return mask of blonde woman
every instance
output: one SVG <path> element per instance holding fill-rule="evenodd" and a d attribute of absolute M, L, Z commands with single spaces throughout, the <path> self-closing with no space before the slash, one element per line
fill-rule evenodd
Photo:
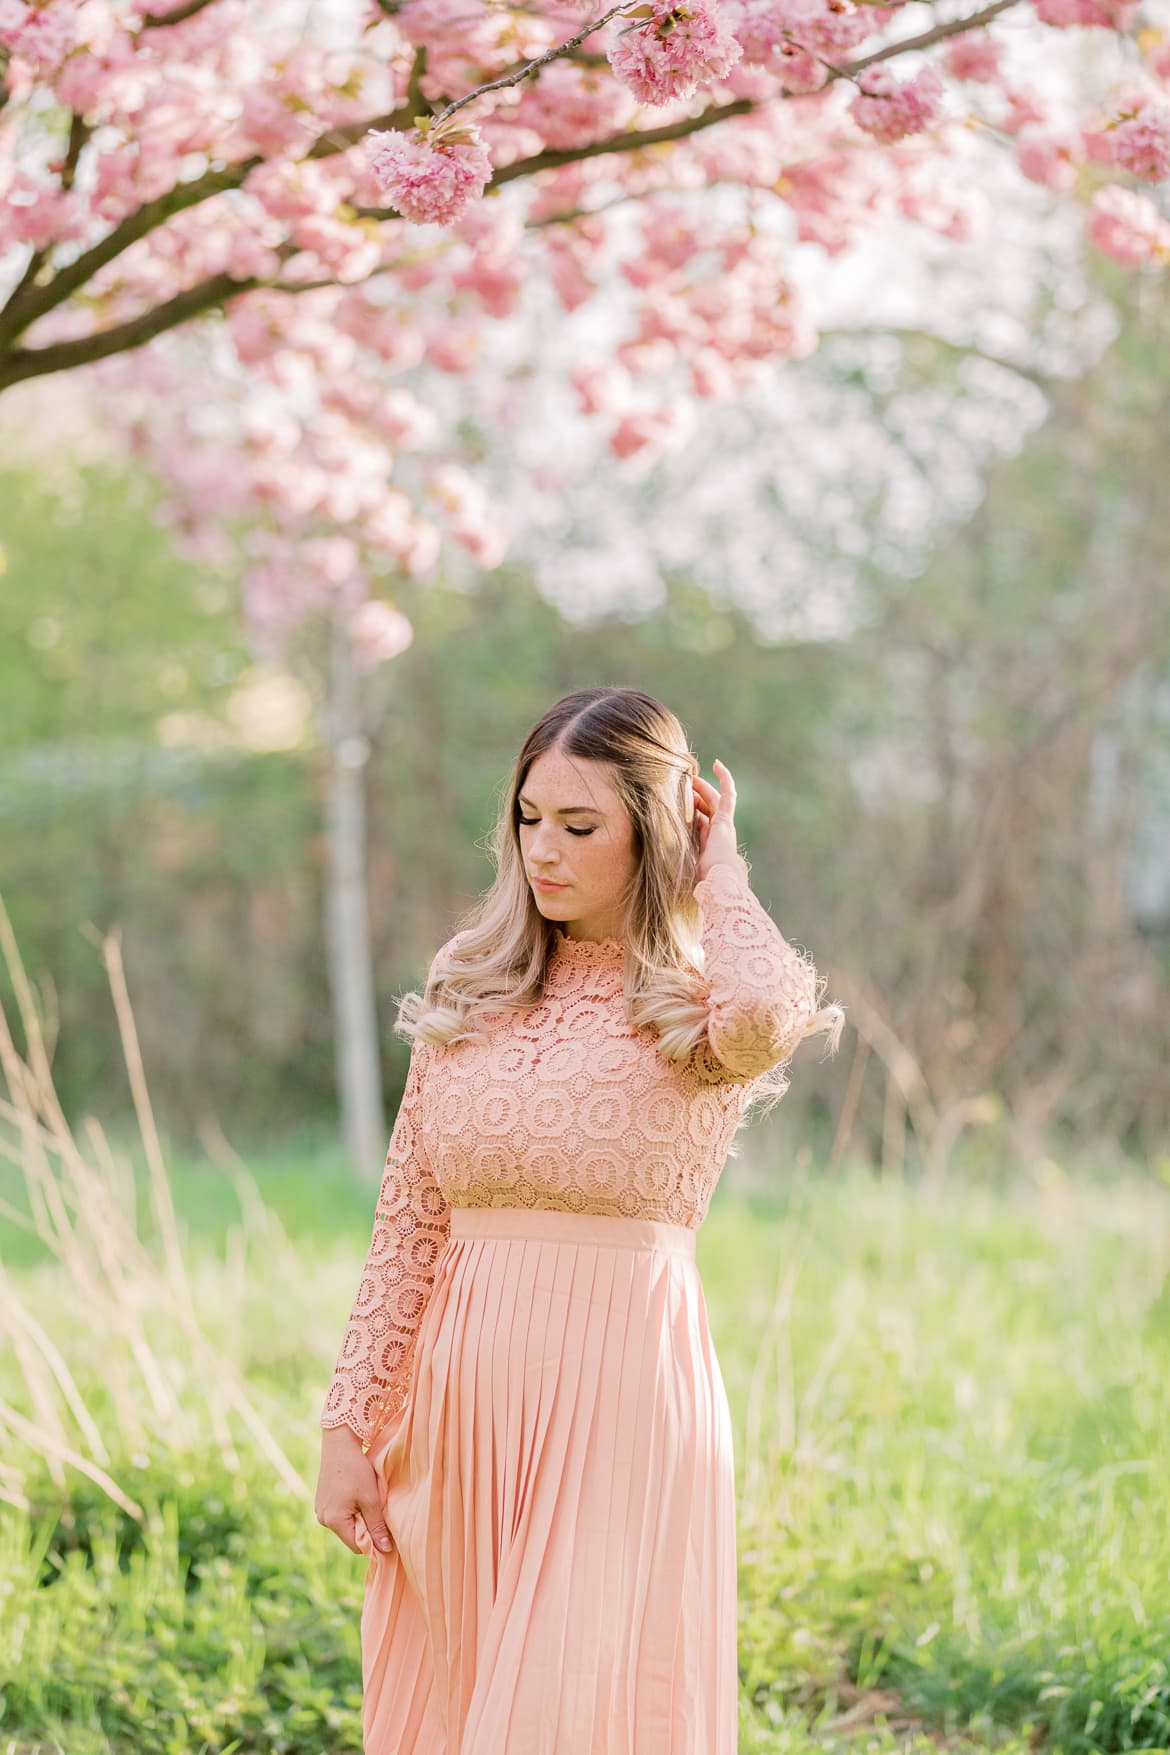
<path fill-rule="evenodd" d="M 675 713 L 636 689 L 596 688 L 571 693 L 547 711 L 524 742 L 495 831 L 496 880 L 433 960 L 423 992 L 403 996 L 397 1028 L 412 1038 L 411 1064 L 390 1144 L 370 1248 L 324 1408 L 317 1519 L 368 1560 L 361 1623 L 365 1755 L 736 1755 L 738 1621 L 731 1417 L 695 1261 L 695 1237 L 748 1103 L 775 1101 L 787 1086 L 784 1065 L 805 1036 L 825 1030 L 835 1052 L 845 1017 L 839 1005 L 822 1009 L 815 966 L 785 939 L 751 889 L 736 839 L 734 779 L 720 760 L 705 781 Z"/>

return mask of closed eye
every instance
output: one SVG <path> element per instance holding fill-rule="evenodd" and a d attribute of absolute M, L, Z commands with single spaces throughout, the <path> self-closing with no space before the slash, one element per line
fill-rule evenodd
<path fill-rule="evenodd" d="M 565 825 L 569 834 L 579 837 L 585 837 L 595 832 L 595 828 L 579 829 Z M 540 819 L 518 816 L 519 825 L 530 826 L 537 823 Z"/>

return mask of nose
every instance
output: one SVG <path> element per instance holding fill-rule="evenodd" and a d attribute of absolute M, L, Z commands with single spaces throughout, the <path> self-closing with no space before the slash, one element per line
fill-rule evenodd
<path fill-rule="evenodd" d="M 550 856 L 543 853 L 543 842 L 538 830 L 538 835 L 529 845 L 529 861 L 532 871 L 539 876 L 556 877 L 559 866 L 559 860 L 554 848 L 550 848 Z"/>

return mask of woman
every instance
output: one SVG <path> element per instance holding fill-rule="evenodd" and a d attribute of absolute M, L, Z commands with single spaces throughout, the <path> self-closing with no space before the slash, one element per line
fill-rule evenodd
<path fill-rule="evenodd" d="M 730 1416 L 695 1262 L 695 1237 L 747 1104 L 787 1088 L 783 1065 L 804 1036 L 825 1029 L 835 1051 L 844 1019 L 839 1005 L 818 1011 L 818 975 L 755 899 L 737 846 L 733 776 L 717 761 L 718 787 L 701 778 L 676 715 L 639 690 L 593 688 L 558 701 L 527 737 L 495 833 L 496 882 L 432 962 L 423 993 L 403 997 L 398 1028 L 414 1037 L 409 1072 L 392 1137 L 368 1258 L 324 1407 L 317 1518 L 368 1560 L 361 1626 L 365 1755 L 735 1755 L 737 1736 L 735 1505 Z"/>

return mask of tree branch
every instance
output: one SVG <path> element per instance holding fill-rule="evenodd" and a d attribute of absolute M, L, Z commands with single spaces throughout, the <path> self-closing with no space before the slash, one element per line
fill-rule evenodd
<path fill-rule="evenodd" d="M 923 49 L 952 36 L 981 28 L 1003 12 L 1018 4 L 1020 0 L 995 0 L 977 13 L 934 26 L 916 36 L 889 43 L 839 70 L 837 77 L 852 77 L 865 68 L 911 50 Z"/>
<path fill-rule="evenodd" d="M 238 187 L 252 168 L 264 161 L 257 156 L 180 184 L 131 213 L 94 246 L 58 270 L 46 286 L 15 292 L 0 314 L 0 347 L 5 346 L 37 319 L 47 313 L 88 282 L 97 271 L 166 220 L 216 194 Z"/>
<path fill-rule="evenodd" d="M 613 18 L 625 12 L 633 0 L 620 0 L 618 4 L 584 27 L 575 36 L 546 50 L 543 54 L 508 71 L 493 80 L 479 86 L 469 93 L 448 103 L 433 117 L 433 126 L 437 126 L 466 105 L 490 92 L 516 85 L 552 61 L 569 55 L 589 36 L 593 34 Z"/>
<path fill-rule="evenodd" d="M 177 6 L 169 12 L 160 14 L 149 13 L 144 16 L 142 22 L 142 28 L 161 28 L 182 22 L 200 12 L 215 0 L 184 0 L 184 3 Z"/>
<path fill-rule="evenodd" d="M 35 254 L 0 314 L 0 389 L 25 378 L 51 373 L 136 346 L 187 319 L 268 282 L 214 275 L 149 312 L 96 334 L 41 348 L 11 349 L 11 345 L 30 325 L 66 300 L 130 246 L 184 210 L 239 187 L 264 158 L 258 155 L 209 171 L 143 205 L 114 226 L 107 236 L 57 271 L 45 285 L 34 284 L 46 254 Z M 761 107 L 759 100 L 743 98 L 707 107 L 697 115 L 655 128 L 632 130 L 574 148 L 546 150 L 495 170 L 489 188 L 590 158 L 632 152 L 682 139 L 733 117 L 749 115 Z M 855 77 L 863 68 L 985 25 L 1020 0 L 993 0 L 979 11 L 884 46 L 846 66 L 829 70 L 829 81 Z M 570 40 L 446 105 L 434 118 L 435 124 L 488 91 L 517 83 L 557 57 L 570 56 L 585 38 L 631 3 L 624 0 Z M 373 129 L 406 128 L 414 118 L 408 109 L 332 128 L 318 138 L 306 156 L 315 160 L 347 149 Z M 72 179 L 86 137 L 85 124 L 74 117 L 62 179 Z M 214 0 L 186 0 L 169 15 L 148 15 L 152 27 L 176 22 L 197 12 Z M 393 208 L 358 208 L 359 217 L 383 220 L 400 217 Z M 377 0 L 386 15 L 395 15 L 401 0 Z"/>
<path fill-rule="evenodd" d="M 223 273 L 206 278 L 163 304 L 122 323 L 82 337 L 34 349 L 12 349 L 0 363 L 0 390 L 31 377 L 46 376 L 138 347 L 164 332 L 241 294 L 269 283 L 257 279 L 239 280 Z"/>
<path fill-rule="evenodd" d="M 859 338 L 864 339 L 877 336 L 893 337 L 909 341 L 921 341 L 952 355 L 982 359 L 1003 370 L 1032 382 L 1038 389 L 1051 393 L 1061 380 L 1037 367 L 996 354 L 976 344 L 952 340 L 929 329 L 893 323 L 826 328 L 819 331 L 822 340 Z"/>
<path fill-rule="evenodd" d="M 97 271 L 170 218 L 217 195 L 240 187 L 252 169 L 265 162 L 263 155 L 255 155 L 180 184 L 126 216 L 102 240 L 61 268 L 45 286 L 31 290 L 23 281 L 0 312 L 0 350 L 4 349 L 35 321 L 53 309 L 87 283 Z M 402 111 L 339 128 L 321 136 L 307 154 L 310 159 L 328 156 L 345 149 L 371 128 L 407 126 L 412 118 Z"/>
<path fill-rule="evenodd" d="M 584 159 L 629 151 L 681 139 L 735 116 L 750 114 L 759 107 L 756 100 L 740 98 L 721 105 L 710 106 L 699 115 L 647 130 L 633 130 L 576 148 L 545 151 L 496 170 L 488 188 L 545 170 Z"/>

